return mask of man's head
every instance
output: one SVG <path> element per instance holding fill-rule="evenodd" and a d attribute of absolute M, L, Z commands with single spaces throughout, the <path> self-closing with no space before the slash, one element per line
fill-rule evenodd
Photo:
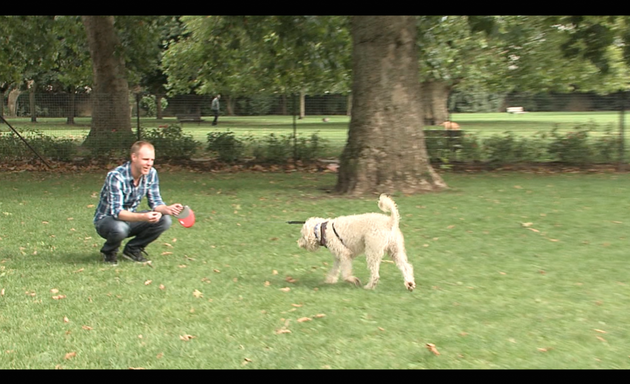
<path fill-rule="evenodd" d="M 136 141 L 132 146 L 130 151 L 131 155 L 131 164 L 132 174 L 134 178 L 140 177 L 142 175 L 147 175 L 150 171 L 154 163 L 155 158 L 155 154 L 154 147 L 151 143 L 144 141 Z"/>

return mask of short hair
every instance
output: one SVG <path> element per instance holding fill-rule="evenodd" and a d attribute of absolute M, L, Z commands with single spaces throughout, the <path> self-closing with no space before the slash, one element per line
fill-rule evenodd
<path fill-rule="evenodd" d="M 143 146 L 148 146 L 154 149 L 154 145 L 147 141 L 135 141 L 131 147 L 130 151 L 130 155 L 137 154 Z"/>

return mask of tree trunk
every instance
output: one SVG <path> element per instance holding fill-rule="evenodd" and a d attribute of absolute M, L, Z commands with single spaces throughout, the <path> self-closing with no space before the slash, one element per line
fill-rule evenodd
<path fill-rule="evenodd" d="M 75 123 L 74 118 L 76 113 L 75 112 L 76 108 L 75 104 L 76 94 L 72 88 L 69 92 L 69 106 L 67 114 L 67 120 L 66 124 L 69 125 L 74 125 Z"/>
<path fill-rule="evenodd" d="M 165 95 L 160 93 L 155 95 L 156 97 L 156 119 L 158 120 L 162 120 L 163 118 L 163 113 L 161 100 L 163 99 Z"/>
<path fill-rule="evenodd" d="M 422 111 L 418 71 L 418 58 L 416 44 L 416 19 L 412 16 L 356 16 L 351 19 L 353 74 L 353 83 L 352 87 L 353 103 L 348 140 L 341 156 L 336 191 L 340 193 L 356 196 L 370 194 L 401 192 L 407 194 L 440 190 L 448 186 L 429 164 L 422 128 Z"/>
<path fill-rule="evenodd" d="M 35 86 L 34 81 L 30 81 L 29 84 L 29 99 L 31 122 L 35 123 L 36 121 L 37 123 L 36 103 L 35 98 Z"/>
<path fill-rule="evenodd" d="M 422 99 L 424 115 L 424 125 L 439 125 L 448 120 L 449 120 L 448 105 L 448 98 L 450 91 L 450 86 L 443 82 L 437 81 L 426 81 L 421 84 Z"/>
<path fill-rule="evenodd" d="M 17 117 L 17 111 L 18 99 L 21 92 L 20 90 L 16 88 L 17 89 L 13 89 L 9 92 L 8 99 L 7 108 L 8 106 L 8 116 L 15 117 Z"/>
<path fill-rule="evenodd" d="M 299 99 L 299 119 L 303 119 L 305 116 L 305 99 L 306 93 L 304 89 L 302 89 L 300 90 Z"/>
<path fill-rule="evenodd" d="M 120 42 L 115 30 L 113 16 L 81 16 L 85 28 L 93 66 L 93 81 L 91 130 L 86 140 L 86 144 L 92 144 L 96 146 L 103 140 L 109 141 L 108 147 L 114 147 L 118 145 L 122 148 L 130 142 L 134 137 L 131 126 L 129 98 L 129 86 L 126 77 L 124 60 L 120 53 Z"/>

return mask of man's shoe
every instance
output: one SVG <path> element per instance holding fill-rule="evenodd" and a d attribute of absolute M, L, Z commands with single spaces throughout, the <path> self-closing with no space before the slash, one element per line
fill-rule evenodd
<path fill-rule="evenodd" d="M 139 248 L 134 250 L 125 249 L 123 252 L 123 257 L 124 257 L 132 261 L 139 262 L 145 262 L 149 261 L 141 254 L 143 253 L 148 256 L 148 255 L 144 250 L 143 248 Z"/>
<path fill-rule="evenodd" d="M 117 265 L 117 254 L 114 250 L 114 252 L 110 252 L 108 253 L 101 252 L 101 254 L 103 257 L 103 261 L 106 263 L 113 265 Z"/>

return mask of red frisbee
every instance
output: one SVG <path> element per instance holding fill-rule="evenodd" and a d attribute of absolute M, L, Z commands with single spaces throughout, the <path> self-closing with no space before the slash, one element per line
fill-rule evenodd
<path fill-rule="evenodd" d="M 192 209 L 191 210 L 188 206 L 184 206 L 183 210 L 177 215 L 176 216 L 179 222 L 183 227 L 188 228 L 192 227 L 194 225 L 195 221 L 195 215 Z"/>

